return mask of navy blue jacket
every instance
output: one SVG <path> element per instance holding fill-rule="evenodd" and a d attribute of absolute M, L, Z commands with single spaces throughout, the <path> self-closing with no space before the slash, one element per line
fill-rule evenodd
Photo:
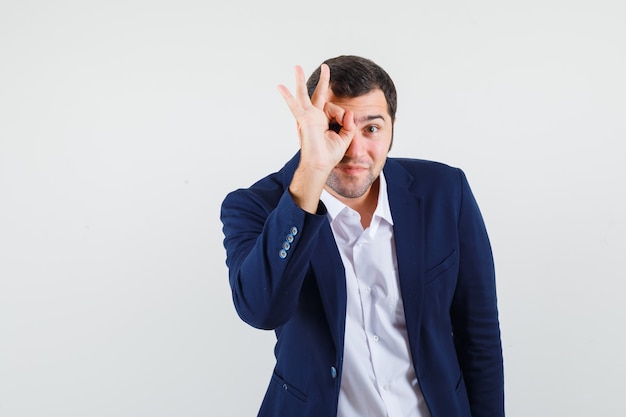
<path fill-rule="evenodd" d="M 492 251 L 482 217 L 464 174 L 460 169 L 429 161 L 388 158 L 384 168 L 393 220 L 399 279 L 411 352 L 417 377 L 432 417 L 495 417 L 504 415 L 503 368 Z M 317 214 L 308 214 L 296 206 L 287 190 L 299 160 L 298 154 L 279 171 L 259 181 L 249 188 L 232 192 L 224 200 L 221 213 L 230 283 L 235 307 L 240 317 L 255 328 L 275 330 L 277 341 L 275 348 L 276 365 L 259 413 L 259 417 L 336 417 L 343 359 L 346 295 L 344 268 L 322 202 Z"/>

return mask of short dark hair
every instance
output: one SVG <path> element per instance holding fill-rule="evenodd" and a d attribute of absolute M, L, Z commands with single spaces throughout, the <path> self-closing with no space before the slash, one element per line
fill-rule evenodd
<path fill-rule="evenodd" d="M 322 63 L 329 65 L 330 71 L 330 86 L 334 95 L 345 98 L 354 98 L 368 93 L 376 89 L 380 89 L 384 94 L 387 104 L 389 114 L 393 124 L 395 117 L 397 106 L 397 95 L 394 83 L 385 70 L 371 60 L 362 57 L 351 55 L 342 55 L 337 57 L 328 59 Z M 311 75 L 307 81 L 307 88 L 309 96 L 312 96 L 319 81 L 321 68 L 321 64 Z"/>

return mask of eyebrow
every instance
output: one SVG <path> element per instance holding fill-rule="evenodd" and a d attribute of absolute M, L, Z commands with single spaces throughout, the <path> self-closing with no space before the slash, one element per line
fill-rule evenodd
<path fill-rule="evenodd" d="M 371 121 L 373 120 L 380 119 L 384 122 L 385 120 L 383 116 L 381 115 L 369 115 L 360 118 L 354 121 L 358 124 L 365 122 Z"/>

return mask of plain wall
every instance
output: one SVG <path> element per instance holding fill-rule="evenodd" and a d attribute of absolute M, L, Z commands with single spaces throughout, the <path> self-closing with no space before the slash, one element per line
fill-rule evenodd
<path fill-rule="evenodd" d="M 342 54 L 358 54 L 375 60 L 391 74 L 400 93 L 393 156 L 435 159 L 465 170 L 490 232 L 496 263 L 505 363 L 508 416 L 626 416 L 623 394 L 626 355 L 624 284 L 626 91 L 626 4 L 622 0 L 438 1 L 238 1 L 0 1 L 0 417 L 255 416 L 272 370 L 274 333 L 252 329 L 239 320 L 231 303 L 218 209 L 225 194 L 280 168 L 298 150 L 295 124 L 275 85 L 294 86 L 293 66 L 300 63 L 309 74 L 323 59 Z"/>

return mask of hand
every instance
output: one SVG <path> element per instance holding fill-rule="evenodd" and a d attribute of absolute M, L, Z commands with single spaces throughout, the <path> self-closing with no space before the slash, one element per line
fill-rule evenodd
<path fill-rule="evenodd" d="M 343 158 L 355 134 L 356 130 L 353 113 L 329 102 L 332 92 L 330 88 L 330 68 L 325 64 L 321 65 L 320 79 L 312 97 L 308 97 L 304 73 L 300 66 L 296 66 L 296 97 L 294 97 L 284 85 L 278 85 L 279 90 L 297 122 L 301 148 L 300 163 L 289 188 L 295 202 L 306 211 L 316 212 L 321 192 L 331 171 Z M 338 132 L 331 128 L 330 124 L 342 126 Z"/>
<path fill-rule="evenodd" d="M 333 167 L 341 161 L 355 133 L 355 126 L 352 112 L 344 110 L 340 107 L 328 102 L 332 91 L 329 86 L 330 78 L 330 70 L 327 64 L 322 64 L 319 82 L 311 99 L 308 95 L 304 73 L 300 66 L 296 66 L 296 97 L 294 97 L 284 85 L 278 85 L 279 90 L 297 122 L 300 139 L 301 155 L 301 163 L 329 174 Z M 337 132 L 330 128 L 330 123 L 337 124 L 343 127 Z"/>

